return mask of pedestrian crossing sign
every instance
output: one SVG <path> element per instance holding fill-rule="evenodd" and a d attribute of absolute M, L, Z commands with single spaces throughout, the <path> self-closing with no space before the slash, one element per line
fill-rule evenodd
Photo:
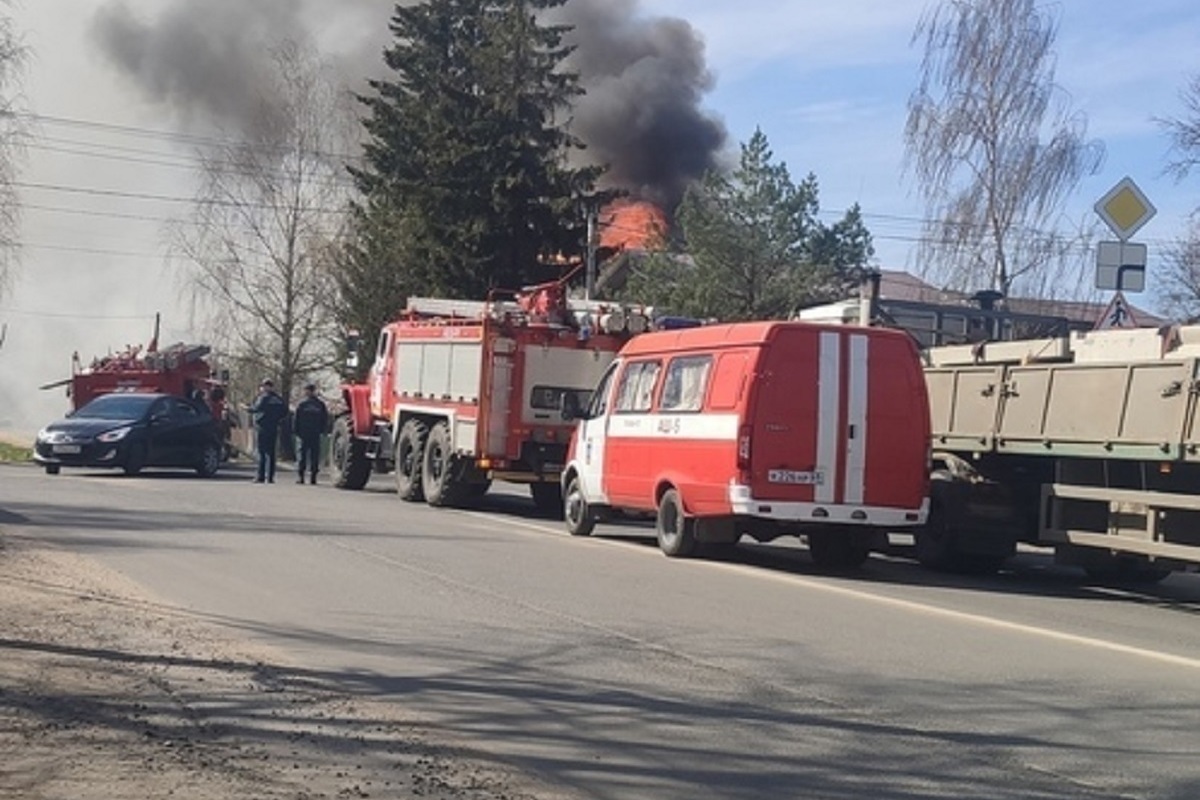
<path fill-rule="evenodd" d="M 1130 307 L 1122 292 L 1118 291 L 1114 295 L 1104 312 L 1097 321 L 1095 325 L 1096 330 L 1128 328 L 1135 328 L 1139 327 Z"/>

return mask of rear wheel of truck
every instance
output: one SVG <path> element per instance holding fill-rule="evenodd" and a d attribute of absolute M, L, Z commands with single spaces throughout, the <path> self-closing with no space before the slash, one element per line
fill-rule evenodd
<path fill-rule="evenodd" d="M 660 548 L 668 557 L 689 557 L 695 553 L 697 546 L 695 531 L 695 520 L 686 516 L 679 493 L 674 489 L 669 489 L 663 495 L 659 502 L 656 519 L 656 533 Z"/>
<path fill-rule="evenodd" d="M 562 511 L 568 532 L 573 536 L 589 536 L 594 530 L 597 520 L 583 493 L 581 484 L 578 476 L 572 476 L 567 485 Z"/>
<path fill-rule="evenodd" d="M 539 515 L 556 519 L 562 519 L 564 511 L 564 500 L 561 486 L 557 483 L 542 482 L 530 484 L 531 495 Z"/>
<path fill-rule="evenodd" d="M 459 504 L 464 501 L 466 485 L 456 480 L 455 471 L 455 460 L 449 425 L 443 421 L 433 426 L 428 435 L 424 449 L 422 465 L 422 484 L 426 502 L 432 506 L 451 506 Z"/>
<path fill-rule="evenodd" d="M 822 569 L 835 570 L 843 570 L 854 569 L 861 566 L 869 556 L 870 548 L 866 538 L 854 532 L 839 530 L 820 530 L 807 534 L 808 546 L 813 563 Z"/>
<path fill-rule="evenodd" d="M 359 490 L 366 485 L 370 477 L 371 465 L 365 454 L 365 443 L 355 438 L 352 431 L 350 419 L 346 414 L 335 419 L 332 429 L 330 447 L 332 483 L 338 489 Z"/>
<path fill-rule="evenodd" d="M 410 502 L 419 502 L 425 499 L 422 477 L 424 453 L 429 431 L 428 426 L 416 419 L 410 419 L 402 426 L 396 443 L 395 462 L 395 476 L 397 492 L 401 499 Z"/>

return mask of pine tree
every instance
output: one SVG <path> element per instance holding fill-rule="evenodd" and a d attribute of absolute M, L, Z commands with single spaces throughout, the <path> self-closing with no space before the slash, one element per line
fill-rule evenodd
<path fill-rule="evenodd" d="M 390 22 L 394 42 L 384 54 L 390 77 L 370 83 L 374 94 L 360 98 L 367 108 L 365 166 L 352 171 L 363 199 L 356 207 L 358 242 L 350 251 L 342 288 L 364 294 L 376 284 L 414 293 L 481 299 L 493 288 L 513 288 L 558 276 L 559 270 L 548 265 L 552 257 L 577 256 L 583 247 L 582 225 L 574 206 L 592 188 L 598 171 L 570 169 L 566 156 L 580 145 L 565 129 L 570 103 L 579 92 L 576 76 L 559 68 L 569 49 L 562 43 L 566 28 L 540 23 L 539 14 L 566 0 L 430 0 L 422 4 L 398 5 Z"/>
<path fill-rule="evenodd" d="M 811 174 L 798 184 L 793 182 L 786 165 L 775 161 L 766 136 L 759 130 L 742 146 L 740 164 L 731 172 L 711 171 L 687 192 L 677 214 L 683 236 L 683 257 L 662 256 L 650 259 L 627 285 L 625 296 L 695 316 L 732 320 L 784 318 L 800 307 L 845 295 L 873 253 L 870 235 L 856 206 L 831 228 L 816 220 L 819 209 L 817 178 Z"/>

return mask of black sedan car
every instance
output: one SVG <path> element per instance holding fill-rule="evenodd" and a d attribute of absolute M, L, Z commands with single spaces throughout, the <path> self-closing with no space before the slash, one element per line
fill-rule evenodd
<path fill-rule="evenodd" d="M 136 474 L 146 467 L 179 467 L 193 469 L 204 478 L 214 475 L 220 466 L 223 451 L 219 429 L 206 404 L 164 394 L 116 393 L 100 396 L 39 432 L 33 455 L 49 474 L 57 474 L 62 466 L 119 468 L 129 475 Z"/>

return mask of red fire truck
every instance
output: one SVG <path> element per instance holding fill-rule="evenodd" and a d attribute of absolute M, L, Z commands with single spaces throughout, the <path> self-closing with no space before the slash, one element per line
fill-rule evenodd
<path fill-rule="evenodd" d="M 231 457 L 233 449 L 230 438 L 232 420 L 227 410 L 225 380 L 218 375 L 209 357 L 211 350 L 207 345 L 192 345 L 180 343 L 159 349 L 156 321 L 156 333 L 148 346 L 129 346 L 117 353 L 95 358 L 86 366 L 77 352 L 72 355 L 72 373 L 70 377 L 40 386 L 44 390 L 66 386 L 73 411 L 102 395 L 117 392 L 163 393 L 195 399 L 202 395 L 222 429 L 225 446 L 225 457 Z"/>
<path fill-rule="evenodd" d="M 651 327 L 647 309 L 569 298 L 562 280 L 479 302 L 412 297 L 403 316 L 383 327 L 374 361 L 364 382 L 341 387 L 346 411 L 335 419 L 331 439 L 332 471 L 336 487 L 356 490 L 365 487 L 371 474 L 394 472 L 398 494 L 403 500 L 440 506 L 461 504 L 484 495 L 493 479 L 529 484 L 535 503 L 543 513 L 562 515 L 560 478 L 573 425 L 561 416 L 565 394 L 585 406 L 594 386 L 628 338 Z"/>

